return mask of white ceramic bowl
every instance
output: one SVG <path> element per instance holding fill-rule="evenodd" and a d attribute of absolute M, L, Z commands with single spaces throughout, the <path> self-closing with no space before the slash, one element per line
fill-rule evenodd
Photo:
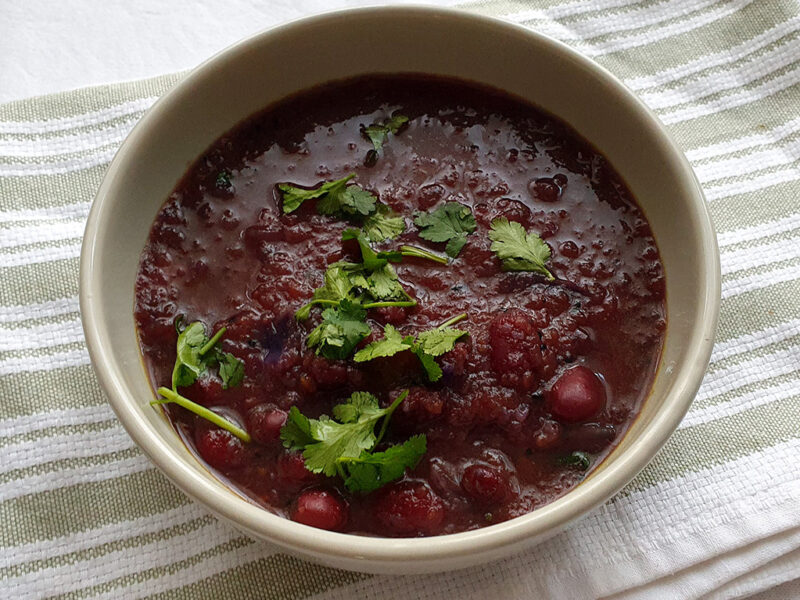
<path fill-rule="evenodd" d="M 114 410 L 133 439 L 172 482 L 211 511 L 253 537 L 277 543 L 286 550 L 328 565 L 367 572 L 412 573 L 458 568 L 502 557 L 545 539 L 615 494 L 648 463 L 680 422 L 697 391 L 710 356 L 719 307 L 720 283 L 717 243 L 699 186 L 687 161 L 651 112 L 610 73 L 562 44 L 516 25 L 463 12 L 423 7 L 387 7 L 335 12 L 297 21 L 248 38 L 202 64 L 150 109 L 121 147 L 107 173 L 90 212 L 81 257 L 81 311 L 88 346 L 96 372 Z M 147 403 L 154 397 L 142 364 L 133 320 L 134 280 L 141 251 L 158 210 L 187 168 L 215 139 L 249 115 L 290 94 L 327 81 L 376 72 L 419 72 L 459 77 L 500 88 L 528 100 L 563 119 L 601 150 L 626 180 L 652 225 L 666 271 L 668 326 L 663 355 L 651 395 L 625 439 L 585 481 L 562 498 L 527 515 L 475 531 L 431 538 L 387 540 L 318 530 L 275 516 L 232 493 L 189 453 L 164 417 Z"/>

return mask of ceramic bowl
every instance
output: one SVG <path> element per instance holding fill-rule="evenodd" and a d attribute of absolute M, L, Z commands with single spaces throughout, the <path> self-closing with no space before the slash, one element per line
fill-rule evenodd
<path fill-rule="evenodd" d="M 100 382 L 124 427 L 143 451 L 174 484 L 212 512 L 254 538 L 268 540 L 297 555 L 335 567 L 375 573 L 417 573 L 459 568 L 503 557 L 544 540 L 613 496 L 651 460 L 680 422 L 697 391 L 709 360 L 716 325 L 720 294 L 719 256 L 713 229 L 699 185 L 687 161 L 654 115 L 608 71 L 557 41 L 510 23 L 458 11 L 420 7 L 383 7 L 334 12 L 296 21 L 250 37 L 211 58 L 186 77 L 148 111 L 121 147 L 108 170 L 89 214 L 81 256 L 81 310 L 89 351 Z M 233 493 L 191 455 L 164 417 L 147 403 L 154 397 L 141 360 L 133 319 L 134 283 L 140 254 L 157 211 L 188 167 L 216 138 L 253 113 L 290 94 L 332 80 L 379 72 L 416 72 L 457 77 L 493 86 L 522 97 L 566 121 L 604 153 L 629 185 L 651 224 L 666 271 L 668 323 L 664 350 L 652 391 L 641 413 L 621 443 L 585 481 L 558 500 L 527 515 L 478 530 L 430 538 L 386 539 L 321 531 L 275 516 Z"/>

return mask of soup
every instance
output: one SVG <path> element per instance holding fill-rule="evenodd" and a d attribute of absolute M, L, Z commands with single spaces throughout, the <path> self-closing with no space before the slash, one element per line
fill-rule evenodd
<path fill-rule="evenodd" d="M 142 255 L 136 285 L 135 315 L 144 361 L 167 414 L 189 447 L 231 486 L 266 509 L 310 526 L 365 535 L 418 536 L 452 533 L 490 525 L 527 513 L 565 494 L 596 467 L 625 434 L 649 392 L 661 351 L 666 320 L 664 273 L 648 222 L 622 179 L 603 156 L 564 123 L 517 98 L 467 82 L 412 75 L 377 75 L 327 84 L 283 100 L 222 135 L 189 169 L 157 215 Z"/>

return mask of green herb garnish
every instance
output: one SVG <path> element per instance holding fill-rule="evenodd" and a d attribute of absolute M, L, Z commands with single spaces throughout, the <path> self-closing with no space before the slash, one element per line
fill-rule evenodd
<path fill-rule="evenodd" d="M 546 268 L 545 263 L 550 259 L 551 251 L 548 245 L 534 232 L 527 233 L 520 223 L 501 217 L 492 222 L 489 237 L 492 241 L 491 250 L 495 252 L 502 261 L 504 270 L 513 271 L 529 271 L 541 274 L 550 282 L 555 279 L 551 272 Z"/>
<path fill-rule="evenodd" d="M 362 258 L 362 264 L 364 269 L 371 272 L 386 266 L 391 255 L 379 256 L 371 247 L 363 231 L 352 229 L 347 229 L 342 234 L 342 241 L 356 240 L 359 246 Z"/>
<path fill-rule="evenodd" d="M 402 234 L 405 230 L 405 222 L 403 217 L 392 211 L 389 207 L 382 203 L 378 202 L 376 206 L 376 211 L 364 219 L 362 226 L 365 233 L 371 242 L 376 243 L 389 239 L 393 239 Z"/>
<path fill-rule="evenodd" d="M 411 437 L 404 443 L 391 446 L 382 452 L 368 452 L 364 451 L 356 458 L 343 457 L 339 459 L 339 464 L 343 466 L 347 476 L 344 481 L 346 488 L 352 492 L 371 492 L 394 480 L 399 479 L 405 472 L 406 468 L 414 468 L 426 451 L 426 437 L 423 433 Z"/>
<path fill-rule="evenodd" d="M 329 182 L 325 182 L 313 189 L 306 189 L 287 183 L 279 183 L 277 186 L 283 197 L 283 213 L 288 214 L 298 209 L 305 201 L 313 199 L 324 199 L 318 205 L 318 211 L 324 214 L 334 214 L 340 211 L 349 214 L 360 214 L 364 216 L 371 213 L 375 207 L 376 197 L 355 184 L 348 186 L 348 182 L 355 177 L 354 173 L 340 179 Z"/>
<path fill-rule="evenodd" d="M 401 246 L 400 252 L 401 256 L 412 257 L 430 260 L 442 264 L 448 264 L 447 258 L 438 255 L 424 249 L 413 246 L 403 245 L 405 246 Z"/>
<path fill-rule="evenodd" d="M 388 264 L 371 273 L 365 271 L 361 263 L 338 262 L 329 266 L 325 274 L 325 285 L 315 290 L 312 300 L 297 311 L 294 317 L 300 322 L 308 319 L 313 306 L 318 305 L 336 307 L 344 298 L 359 304 L 362 308 L 367 309 L 393 306 L 406 307 L 416 306 L 416 302 L 405 293 L 392 267 Z"/>
<path fill-rule="evenodd" d="M 204 325 L 197 320 L 181 330 L 182 317 L 176 318 L 176 328 L 179 332 L 176 348 L 176 359 L 172 374 L 172 388 L 159 387 L 157 391 L 162 398 L 151 402 L 151 405 L 175 403 L 228 431 L 246 442 L 250 441 L 249 434 L 234 424 L 206 408 L 177 393 L 177 387 L 188 387 L 211 368 L 216 366 L 224 389 L 240 385 L 244 375 L 244 365 L 242 361 L 230 353 L 222 352 L 217 344 L 227 330 L 223 327 L 210 338 L 206 336 Z"/>
<path fill-rule="evenodd" d="M 376 196 L 357 185 L 353 184 L 342 188 L 336 188 L 320 199 L 317 205 L 317 210 L 320 214 L 338 216 L 353 216 L 364 217 L 375 212 L 377 199 Z"/>
<path fill-rule="evenodd" d="M 217 344 L 226 331 L 224 327 L 217 331 L 215 335 L 210 338 L 206 337 L 204 325 L 198 321 L 192 323 L 179 333 L 176 348 L 176 360 L 172 375 L 172 385 L 173 389 L 190 386 L 211 367 L 218 367 L 221 380 L 224 389 L 238 385 L 243 379 L 243 362 L 230 353 L 221 352 Z"/>
<path fill-rule="evenodd" d="M 312 189 L 302 188 L 289 183 L 281 183 L 277 185 L 282 195 L 284 215 L 296 210 L 307 200 L 317 199 L 317 212 L 324 215 L 341 217 L 361 224 L 368 238 L 373 242 L 379 242 L 399 236 L 405 229 L 404 219 L 378 200 L 374 194 L 355 184 L 347 184 L 356 174 L 352 174 L 337 180 L 323 183 Z"/>
<path fill-rule="evenodd" d="M 370 492 L 402 476 L 406 468 L 415 466 L 426 450 L 425 435 L 414 436 L 403 444 L 393 446 L 382 452 L 371 452 L 383 438 L 392 414 L 408 394 L 407 390 L 402 393 L 385 409 L 380 408 L 376 397 L 366 392 L 354 392 L 345 403 L 333 407 L 333 418 L 323 414 L 319 419 L 306 418 L 295 406 L 290 409 L 287 422 L 281 430 L 281 438 L 285 447 L 302 451 L 306 467 L 309 471 L 330 476 L 340 475 L 350 491 Z M 375 434 L 375 427 L 381 422 L 379 432 Z"/>
<path fill-rule="evenodd" d="M 231 179 L 231 173 L 226 170 L 221 170 L 218 174 L 215 180 L 215 187 L 220 190 L 231 191 L 233 186 Z"/>
<path fill-rule="evenodd" d="M 398 262 L 404 256 L 419 256 L 440 262 L 442 258 L 422 250 L 404 246 L 398 251 L 376 253 L 371 247 L 363 231 L 348 228 L 342 235 L 343 241 L 354 240 L 358 243 L 362 259 L 362 263 L 338 262 L 329 266 L 325 275 L 325 285 L 315 290 L 312 300 L 297 311 L 295 317 L 302 322 L 309 317 L 311 308 L 315 305 L 337 306 L 342 300 L 347 299 L 359 304 L 365 309 L 392 306 L 408 307 L 416 305 L 403 288 L 395 271 L 389 262 Z"/>
<path fill-rule="evenodd" d="M 356 353 L 354 357 L 355 362 L 364 362 L 378 358 L 392 356 L 402 351 L 409 350 L 413 347 L 414 341 L 413 336 L 403 337 L 392 324 L 386 324 L 384 327 L 384 338 L 372 342 Z"/>
<path fill-rule="evenodd" d="M 315 290 L 312 300 L 295 313 L 296 320 L 303 321 L 308 319 L 315 304 L 327 306 L 322 315 L 323 320 L 309 335 L 307 343 L 318 354 L 330 359 L 346 359 L 360 341 L 369 334 L 370 328 L 365 322 L 367 309 L 392 306 L 407 307 L 417 305 L 404 289 L 391 263 L 400 261 L 405 256 L 419 257 L 446 263 L 446 259 L 421 249 L 403 245 L 399 251 L 375 252 L 363 230 L 349 229 L 342 233 L 342 241 L 354 240 L 359 244 L 362 263 L 338 262 L 329 266 L 325 275 L 325 285 Z M 430 354 L 418 349 L 419 343 L 410 349 L 417 354 L 434 382 L 442 373 Z"/>
<path fill-rule="evenodd" d="M 417 212 L 414 218 L 414 222 L 420 229 L 420 237 L 433 242 L 447 242 L 445 250 L 447 254 L 453 258 L 457 257 L 467 240 L 467 235 L 473 233 L 477 226 L 475 219 L 469 207 L 457 202 L 447 202 L 431 213 Z"/>
<path fill-rule="evenodd" d="M 381 122 L 376 122 L 362 129 L 363 134 L 372 142 L 375 151 L 380 151 L 383 145 L 386 141 L 389 133 L 393 134 L 397 134 L 401 127 L 410 120 L 407 116 L 397 114 Z"/>
<path fill-rule="evenodd" d="M 467 314 L 462 314 L 448 320 L 437 328 L 419 333 L 416 337 L 412 336 L 402 336 L 392 324 L 386 324 L 384 328 L 384 337 L 369 344 L 357 352 L 354 357 L 355 362 L 364 362 L 382 357 L 388 357 L 407 350 L 413 352 L 419 359 L 430 381 L 434 382 L 439 380 L 443 374 L 441 368 L 434 359 L 452 350 L 458 340 L 467 335 L 467 331 L 453 328 L 452 325 L 466 318 Z"/>
<path fill-rule="evenodd" d="M 366 311 L 362 306 L 348 299 L 344 299 L 334 308 L 326 308 L 322 314 L 322 321 L 308 336 L 307 345 L 315 350 L 317 354 L 329 359 L 343 359 L 349 357 L 356 345 L 370 333 L 370 327 L 365 323 Z"/>
<path fill-rule="evenodd" d="M 581 451 L 575 451 L 570 454 L 561 458 L 558 462 L 563 465 L 574 466 L 581 471 L 587 471 L 591 465 L 591 458 L 589 454 Z"/>

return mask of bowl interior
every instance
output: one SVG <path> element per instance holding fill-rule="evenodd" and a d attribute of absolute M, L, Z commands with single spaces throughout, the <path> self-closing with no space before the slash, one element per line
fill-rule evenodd
<path fill-rule="evenodd" d="M 246 531 L 335 566 L 382 572 L 430 571 L 461 566 L 497 557 L 540 539 L 609 497 L 647 463 L 682 417 L 698 387 L 709 356 L 716 321 L 719 279 L 715 240 L 699 188 L 686 162 L 647 110 L 605 71 L 560 44 L 516 26 L 463 13 L 436 9 L 385 8 L 332 13 L 277 28 L 234 46 L 201 66 L 159 102 L 137 126 L 116 157 L 99 192 L 89 220 L 82 259 L 82 310 L 90 351 L 99 376 L 113 406 L 133 438 L 182 489 Z M 373 539 L 312 530 L 268 514 L 228 491 L 189 454 L 164 418 L 147 404 L 153 395 L 142 365 L 133 322 L 133 284 L 141 251 L 157 211 L 186 169 L 215 139 L 244 118 L 287 95 L 326 81 L 377 72 L 417 72 L 458 77 L 500 88 L 528 100 L 568 122 L 607 156 L 629 185 L 651 223 L 666 270 L 668 331 L 661 364 L 649 401 L 621 445 L 589 479 L 560 500 L 529 515 L 484 530 L 425 540 L 399 540 L 389 546 Z"/>

